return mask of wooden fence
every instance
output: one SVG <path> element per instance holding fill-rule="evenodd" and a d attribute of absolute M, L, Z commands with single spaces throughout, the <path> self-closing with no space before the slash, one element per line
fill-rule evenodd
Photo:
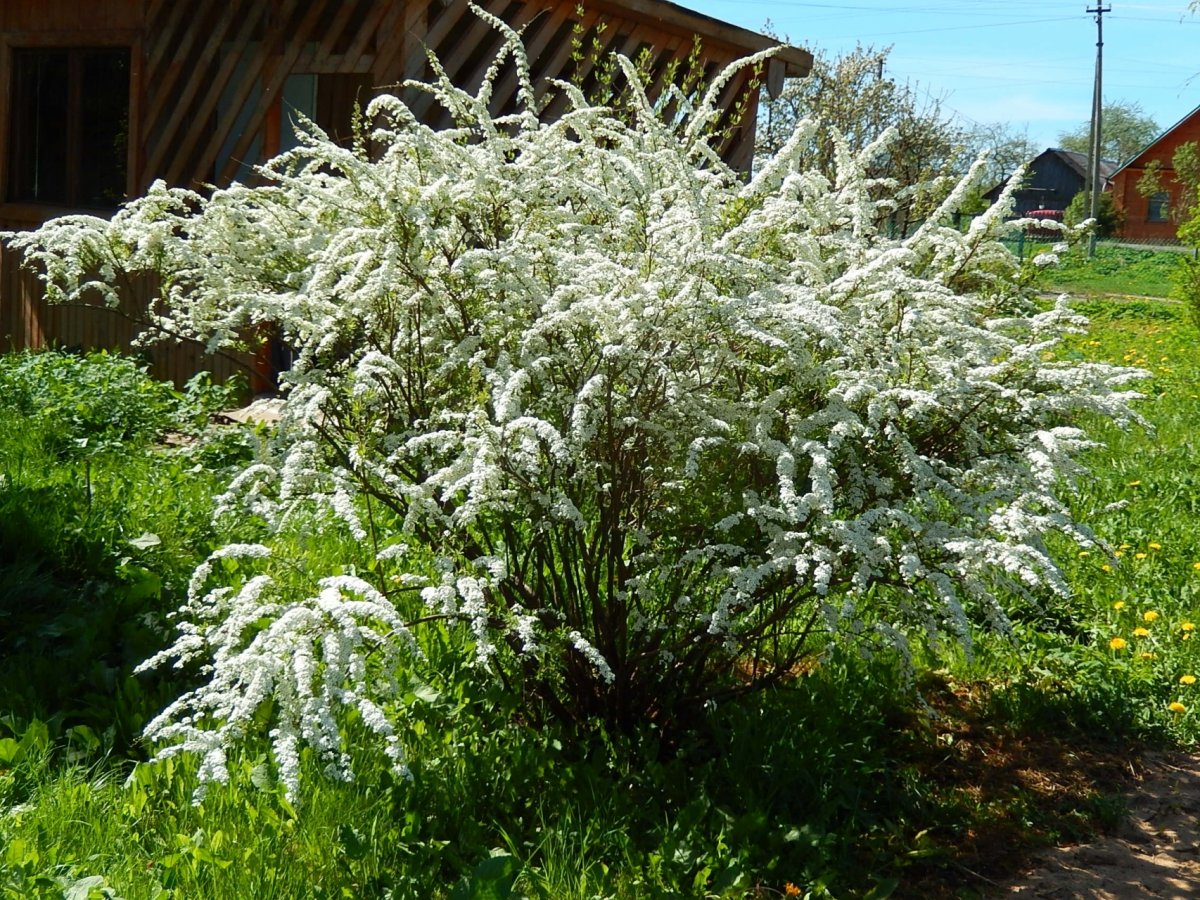
<path fill-rule="evenodd" d="M 147 307 L 153 287 L 148 281 L 122 292 L 119 304 L 112 308 L 99 301 L 75 304 L 51 304 L 44 299 L 42 285 L 35 273 L 20 266 L 17 251 L 0 248 L 0 351 L 56 347 L 73 350 L 107 349 L 135 353 L 146 360 L 153 375 L 181 386 L 198 372 L 208 371 L 219 383 L 238 373 L 250 379 L 255 389 L 264 388 L 263 382 L 255 383 L 253 354 L 234 352 L 207 354 L 202 344 L 189 340 L 156 343 L 148 347 L 135 347 L 134 340 L 145 329 L 143 312 Z"/>

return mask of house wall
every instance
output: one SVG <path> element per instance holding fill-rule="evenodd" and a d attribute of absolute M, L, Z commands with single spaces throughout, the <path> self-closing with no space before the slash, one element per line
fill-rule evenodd
<path fill-rule="evenodd" d="M 71 210 L 32 203 L 14 203 L 7 197 L 10 129 L 12 55 L 14 50 L 67 47 L 129 47 L 130 53 L 129 134 L 141 134 L 147 56 L 145 42 L 147 8 L 161 4 L 130 0 L 82 3 L 69 0 L 6 0 L 0 4 L 0 192 L 0 230 L 21 230 Z M 49 345 L 80 349 L 105 348 L 134 351 L 134 340 L 142 330 L 140 313 L 154 293 L 149 282 L 128 285 L 118 306 L 110 308 L 98 302 L 76 305 L 50 305 L 44 300 L 42 286 L 35 274 L 22 267 L 17 253 L 0 247 L 0 350 L 37 348 Z M 140 351 L 158 377 L 182 383 L 200 370 L 210 371 L 218 381 L 248 369 L 252 358 L 246 354 L 208 355 L 197 342 L 188 341 Z M 130 140 L 127 163 L 127 193 L 134 194 L 141 190 L 141 142 Z"/>
<path fill-rule="evenodd" d="M 1111 182 L 1115 207 L 1123 211 L 1125 219 L 1122 233 L 1124 237 L 1134 240 L 1159 240 L 1174 242 L 1178 223 L 1169 216 L 1166 222 L 1148 222 L 1149 199 L 1138 192 L 1137 186 L 1152 159 L 1162 163 L 1162 183 L 1170 196 L 1169 210 L 1178 210 L 1181 188 L 1173 179 L 1172 157 L 1180 145 L 1189 142 L 1200 142 L 1200 112 L 1199 110 L 1159 139 L 1140 156 L 1116 174 Z"/>
<path fill-rule="evenodd" d="M 198 189 L 248 176 L 250 164 L 285 147 L 290 126 L 281 98 L 291 90 L 318 99 L 395 90 L 407 79 L 425 80 L 430 74 L 424 47 L 431 48 L 457 86 L 477 90 L 503 38 L 472 13 L 466 0 L 3 0 L 0 11 L 0 229 L 30 228 L 69 209 L 13 202 L 7 193 L 14 48 L 119 46 L 131 49 L 126 195 L 138 196 L 155 180 Z M 697 18 L 675 7 L 638 0 L 596 0 L 579 15 L 574 0 L 480 0 L 480 5 L 522 30 L 531 66 L 543 94 L 547 77 L 570 78 L 586 85 L 595 63 L 587 54 L 579 60 L 572 42 L 632 57 L 648 53 L 653 91 L 661 91 L 674 63 L 677 78 L 686 72 Z M 20 270 L 11 251 L 0 250 L 0 349 L 62 345 L 127 348 L 139 329 L 137 309 L 151 297 L 149 284 L 128 292 L 121 309 L 49 307 L 41 298 L 40 284 L 31 273 Z M 727 110 L 746 100 L 740 122 L 730 113 L 720 125 L 728 133 L 719 150 L 734 168 L 748 168 L 752 157 L 757 96 L 756 74 L 745 70 L 728 84 L 721 99 Z M 188 344 L 155 354 L 156 373 L 182 382 L 199 367 L 211 367 L 219 378 L 250 364 L 245 354 L 215 360 Z M 707 20 L 702 55 L 706 77 L 758 47 L 745 45 L 746 32 Z M 494 85 L 492 107 L 497 113 L 515 109 L 518 84 L 511 66 Z M 448 116 L 425 94 L 410 91 L 405 98 L 429 125 L 448 125 Z M 784 64 L 774 60 L 763 75 L 778 87 Z M 564 109 L 558 98 L 548 107 L 551 115 Z"/>

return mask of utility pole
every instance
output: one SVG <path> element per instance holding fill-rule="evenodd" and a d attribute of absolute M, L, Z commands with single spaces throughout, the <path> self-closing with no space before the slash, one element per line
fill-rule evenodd
<path fill-rule="evenodd" d="M 1104 13 L 1111 12 L 1111 6 L 1106 8 L 1097 3 L 1097 7 L 1085 10 L 1094 14 L 1097 27 L 1097 48 L 1091 128 L 1090 202 L 1089 217 L 1097 220 L 1099 209 L 1099 197 L 1102 187 L 1100 172 L 1102 149 L 1102 50 L 1103 46 L 1102 25 L 1102 17 Z M 1094 227 L 1089 240 L 1089 257 L 1094 257 L 1096 245 L 1096 232 Z"/>

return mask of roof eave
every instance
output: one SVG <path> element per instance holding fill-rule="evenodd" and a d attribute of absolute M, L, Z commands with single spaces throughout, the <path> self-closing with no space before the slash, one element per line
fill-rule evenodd
<path fill-rule="evenodd" d="M 647 19 L 658 21 L 666 26 L 705 38 L 715 40 L 750 54 L 766 49 L 779 48 L 774 58 L 784 64 L 784 76 L 789 77 L 805 77 L 811 72 L 813 55 L 806 50 L 792 46 L 762 34 L 686 8 L 668 0 L 609 0 L 592 6 L 610 6 L 615 13 L 623 10 L 635 13 Z"/>

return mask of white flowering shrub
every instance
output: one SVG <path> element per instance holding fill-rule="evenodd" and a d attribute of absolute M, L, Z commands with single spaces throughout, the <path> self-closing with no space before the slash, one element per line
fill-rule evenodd
<path fill-rule="evenodd" d="M 1003 203 L 960 232 L 946 224 L 972 182 L 968 178 L 912 237 L 893 241 L 878 231 L 881 186 L 862 174 L 877 145 L 857 156 L 841 151 L 834 181 L 792 163 L 816 126 L 809 123 L 748 183 L 721 163 L 704 140 L 726 72 L 684 121 L 661 119 L 626 62 L 634 110 L 598 108 L 565 84 L 574 106 L 556 122 L 540 120 L 522 47 L 513 34 L 507 48 L 523 84 L 521 112 L 496 120 L 486 111 L 496 67 L 476 97 L 441 80 L 427 87 L 454 115 L 459 127 L 438 133 L 420 124 L 397 98 L 379 97 L 365 113 L 373 129 L 357 149 L 341 149 L 316 130 L 262 170 L 262 184 L 199 194 L 158 186 L 107 221 L 73 216 L 9 240 L 44 270 L 50 291 L 67 298 L 142 270 L 158 272 L 164 289 L 152 314 L 170 331 L 225 345 L 259 325 L 276 326 L 296 352 L 274 459 L 247 467 L 222 499 L 217 515 L 262 526 L 263 543 L 229 546 L 195 574 L 176 643 L 151 662 L 201 665 L 205 681 L 151 723 L 148 736 L 203 755 L 204 777 L 221 780 L 228 748 L 253 732 L 267 731 L 286 784 L 295 789 L 300 747 L 311 746 L 337 776 L 348 777 L 345 717 L 361 722 L 402 770 L 397 674 L 420 657 L 422 625 L 461 627 L 467 654 L 546 715 L 627 726 L 648 720 L 671 723 L 704 702 L 780 678 L 829 639 L 953 635 L 966 640 L 975 623 L 1005 628 L 1005 597 L 1067 591 L 1045 542 L 1052 531 L 1091 542 L 1059 497 L 1088 441 L 1078 424 L 1084 412 L 1129 422 L 1131 370 L 1054 360 L 1060 335 L 1083 324 L 1061 301 L 1040 309 L 1023 294 L 1014 257 L 999 244 Z M 309 590 L 272 561 L 272 536 L 324 528 L 345 528 L 378 552 L 373 573 L 309 573 Z"/>

